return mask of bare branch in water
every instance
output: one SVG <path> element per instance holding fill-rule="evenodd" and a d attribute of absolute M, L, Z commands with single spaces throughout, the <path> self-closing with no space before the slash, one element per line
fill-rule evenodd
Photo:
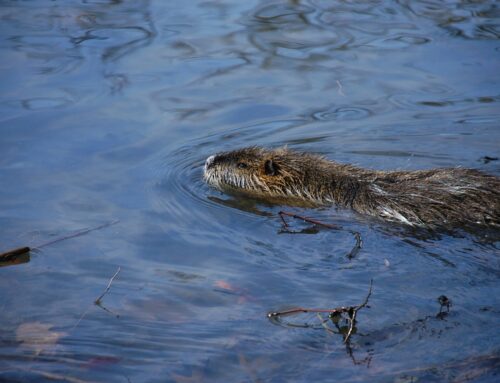
<path fill-rule="evenodd" d="M 101 301 L 104 296 L 108 293 L 114 280 L 117 276 L 121 270 L 121 266 L 120 268 L 119 266 L 117 270 L 108 283 L 108 284 L 105 290 L 94 302 L 97 305 L 101 305 Z"/>
<path fill-rule="evenodd" d="M 296 315 L 302 313 L 316 313 L 320 319 L 321 325 L 330 332 L 337 333 L 325 324 L 329 320 L 333 320 L 338 329 L 339 328 L 337 324 L 339 319 L 343 318 L 347 321 L 349 325 L 347 333 L 344 338 L 344 344 L 348 344 L 353 332 L 358 311 L 366 306 L 372 293 L 373 280 L 371 280 L 368 293 L 364 301 L 360 305 L 348 306 L 344 306 L 331 309 L 308 308 L 300 307 L 277 312 L 271 312 L 267 314 L 268 318 L 277 321 L 282 317 Z M 310 325 L 303 325 L 287 324 L 287 326 L 294 327 L 314 327 Z M 329 313 L 327 321 L 320 314 L 323 313 Z M 346 314 L 344 317 L 341 315 Z"/>
<path fill-rule="evenodd" d="M 88 228 L 80 230 L 71 234 L 65 235 L 49 241 L 40 244 L 35 246 L 29 247 L 21 247 L 13 249 L 0 253 L 0 262 L 4 262 L 13 261 L 18 257 L 24 254 L 28 253 L 32 250 L 39 249 L 46 246 L 75 237 L 81 236 L 90 232 L 105 228 L 113 225 L 119 222 L 119 220 L 115 220 L 95 227 Z"/>
<path fill-rule="evenodd" d="M 284 218 L 284 212 L 281 211 L 278 213 L 281 219 L 283 224 L 283 228 L 286 229 L 288 229 L 289 226 Z"/>
<path fill-rule="evenodd" d="M 370 297 L 372 293 L 373 280 L 371 280 L 370 284 L 370 288 L 365 300 L 361 305 L 355 306 L 352 309 L 352 311 L 349 311 L 350 319 L 349 330 L 344 340 L 344 343 L 348 343 L 349 340 L 353 330 L 356 318 L 357 313 L 358 311 L 366 306 Z"/>
<path fill-rule="evenodd" d="M 332 309 L 324 309 L 308 308 L 304 308 L 300 307 L 282 311 L 276 312 L 271 312 L 267 314 L 268 318 L 280 317 L 284 316 L 293 315 L 301 313 L 327 313 L 331 315 L 334 314 L 340 314 L 348 311 L 352 306 L 345 307 L 340 307 Z"/>
<path fill-rule="evenodd" d="M 119 316 L 108 309 L 102 305 L 102 299 L 109 291 L 114 280 L 117 276 L 121 270 L 120 266 L 110 280 L 105 290 L 94 302 L 94 304 L 98 306 L 105 311 L 111 314 L 116 316 L 118 318 Z M 91 309 L 92 306 L 89 306 L 83 313 L 79 318 L 75 324 L 73 325 L 72 329 L 75 329 L 80 323 L 88 313 Z"/>
<path fill-rule="evenodd" d="M 288 216 L 293 218 L 302 220 L 309 223 L 319 226 L 321 226 L 332 229 L 340 229 L 340 227 L 336 225 L 324 223 L 320 221 L 288 212 L 281 211 L 278 213 L 281 218 L 285 229 L 289 226 L 283 216 Z"/>
<path fill-rule="evenodd" d="M 90 232 L 105 228 L 116 224 L 120 221 L 119 220 L 116 220 L 94 227 L 83 229 L 76 232 L 75 233 L 66 235 L 43 243 L 33 247 L 33 248 L 38 249 L 55 243 L 80 236 L 81 236 Z"/>
<path fill-rule="evenodd" d="M 351 233 L 353 234 L 356 240 L 356 242 L 354 246 L 347 256 L 350 259 L 354 258 L 358 253 L 362 247 L 363 242 L 361 236 L 359 232 L 352 231 Z"/>
<path fill-rule="evenodd" d="M 281 219 L 283 226 L 283 231 L 291 234 L 304 233 L 304 231 L 293 231 L 288 227 L 290 227 L 284 217 L 285 216 L 291 217 L 297 219 L 299 219 L 312 224 L 316 226 L 320 226 L 335 230 L 339 230 L 343 228 L 337 225 L 325 223 L 318 220 L 313 219 L 292 213 L 287 212 L 283 211 L 279 211 L 278 215 Z M 355 231 L 349 231 L 354 235 L 356 242 L 354 246 L 351 250 L 347 255 L 347 258 L 351 259 L 355 257 L 358 253 L 362 247 L 363 242 L 360 233 Z"/>

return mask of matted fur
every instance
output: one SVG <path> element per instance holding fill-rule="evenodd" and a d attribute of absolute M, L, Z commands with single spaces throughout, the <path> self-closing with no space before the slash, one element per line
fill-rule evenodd
<path fill-rule="evenodd" d="M 335 205 L 351 208 L 360 213 L 381 217 L 386 220 L 401 222 L 413 226 L 442 227 L 480 225 L 500 228 L 500 178 L 472 169 L 448 168 L 414 171 L 375 171 L 330 161 L 318 155 L 293 151 L 285 148 L 272 150 L 255 147 L 250 147 L 233 151 L 220 153 L 207 159 L 204 171 L 204 177 L 208 184 L 223 190 L 235 190 L 263 198 L 277 198 L 285 200 L 301 200 L 319 205 Z"/>

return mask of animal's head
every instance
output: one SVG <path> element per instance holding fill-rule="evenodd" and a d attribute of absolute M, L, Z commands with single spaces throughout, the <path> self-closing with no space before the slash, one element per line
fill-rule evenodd
<path fill-rule="evenodd" d="M 317 164 L 326 162 L 320 156 L 295 152 L 284 148 L 272 150 L 255 147 L 250 147 L 233 151 L 219 153 L 207 158 L 204 169 L 204 178 L 208 184 L 223 190 L 234 190 L 265 197 L 281 197 L 310 198 L 309 179 L 317 174 Z"/>

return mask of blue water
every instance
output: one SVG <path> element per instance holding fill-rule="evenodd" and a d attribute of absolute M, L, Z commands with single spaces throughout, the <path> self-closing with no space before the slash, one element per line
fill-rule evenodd
<path fill-rule="evenodd" d="M 500 254 L 497 242 L 463 233 L 431 237 L 344 211 L 283 207 L 235 198 L 210 189 L 202 180 L 202 165 L 207 155 L 248 145 L 281 146 L 324 154 L 330 159 L 376 169 L 422 169 L 445 166 L 473 167 L 500 176 L 500 161 L 483 161 L 483 157 L 500 157 L 500 8 L 496 1 L 140 1 L 39 1 L 34 2 L 0 1 L 0 251 L 21 246 L 33 246 L 119 219 L 119 223 L 34 250 L 21 264 L 6 263 L 0 269 L 0 382 L 67 382 L 302 382 L 319 381 L 370 382 L 497 381 L 500 370 Z M 326 309 L 362 303 L 373 278 L 373 291 L 368 306 L 359 311 L 356 330 L 346 347 L 342 336 L 323 329 L 314 313 L 286 319 L 312 324 L 317 328 L 280 326 L 267 318 L 267 312 L 299 307 Z M 307 230 L 307 225 L 291 218 L 290 225 L 304 234 L 284 234 L 277 211 L 286 210 L 343 226 L 341 230 Z M 359 232 L 364 243 L 353 259 L 346 257 L 356 243 L 351 231 Z M 453 302 L 442 316 L 437 298 L 443 294 Z M 119 272 L 99 306 L 94 304 L 119 268 Z"/>

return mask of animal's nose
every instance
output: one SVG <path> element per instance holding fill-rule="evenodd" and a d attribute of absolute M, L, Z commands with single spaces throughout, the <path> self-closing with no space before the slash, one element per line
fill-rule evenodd
<path fill-rule="evenodd" d="M 213 164 L 215 159 L 215 155 L 213 155 L 209 156 L 206 160 L 205 165 L 205 169 L 207 169 Z"/>

